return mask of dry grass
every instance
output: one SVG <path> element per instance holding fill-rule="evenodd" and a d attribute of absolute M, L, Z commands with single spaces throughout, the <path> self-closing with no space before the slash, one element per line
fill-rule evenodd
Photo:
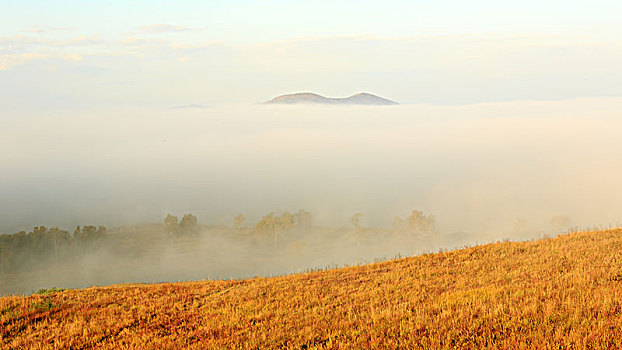
<path fill-rule="evenodd" d="M 555 238 L 522 243 L 506 242 L 355 267 L 281 277 L 244 280 L 99 287 L 23 297 L 0 298 L 0 348 L 241 348 L 484 348 L 622 348 L 622 230 L 568 234 Z"/>

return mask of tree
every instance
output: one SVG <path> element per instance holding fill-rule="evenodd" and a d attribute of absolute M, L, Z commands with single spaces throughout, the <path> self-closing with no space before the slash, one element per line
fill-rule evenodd
<path fill-rule="evenodd" d="M 257 231 L 273 233 L 274 235 L 274 243 L 275 249 L 277 245 L 278 233 L 281 231 L 289 229 L 295 227 L 295 216 L 287 212 L 286 212 L 278 216 L 273 213 L 270 213 L 262 217 L 255 227 Z"/>
<path fill-rule="evenodd" d="M 246 221 L 246 217 L 242 214 L 240 212 L 234 219 L 234 225 L 236 229 L 240 229 L 241 225 Z"/>
<path fill-rule="evenodd" d="M 167 214 L 166 218 L 164 220 L 165 230 L 166 228 L 167 233 L 171 234 L 175 232 L 176 232 L 179 222 L 177 217 L 170 214 Z"/>
<path fill-rule="evenodd" d="M 52 241 L 54 249 L 54 256 L 57 261 L 58 259 L 58 255 L 59 247 L 63 244 L 69 241 L 69 233 L 56 227 L 49 229 L 49 234 L 50 238 Z"/>
<path fill-rule="evenodd" d="M 197 227 L 197 217 L 192 214 L 185 214 L 179 224 L 179 226 L 184 233 L 191 233 L 196 231 Z"/>
<path fill-rule="evenodd" d="M 296 220 L 294 215 L 288 212 L 286 212 L 277 217 L 277 226 L 279 230 L 290 229 L 295 227 L 296 225 Z"/>
<path fill-rule="evenodd" d="M 13 251 L 10 244 L 12 238 L 7 235 L 2 234 L 0 237 L 0 274 L 4 272 L 9 270 L 10 266 L 11 256 L 12 258 Z"/>
<path fill-rule="evenodd" d="M 571 219 L 565 216 L 553 216 L 550 220 L 550 225 L 553 230 L 559 232 L 569 228 L 571 223 Z"/>
<path fill-rule="evenodd" d="M 85 241 L 91 241 L 102 237 L 102 235 L 106 232 L 106 228 L 103 226 L 96 227 L 91 225 L 86 225 L 82 227 L 78 226 L 74 232 L 74 238 Z"/>
<path fill-rule="evenodd" d="M 513 226 L 513 232 L 511 232 L 515 235 L 518 235 L 526 233 L 527 225 L 527 220 L 523 218 L 519 218 L 514 221 Z"/>
<path fill-rule="evenodd" d="M 73 235 L 73 243 L 76 255 L 84 253 L 85 249 L 91 247 L 93 243 L 103 237 L 103 236 L 106 231 L 105 227 L 103 226 L 96 227 L 91 225 L 87 225 L 82 227 L 78 226 L 76 228 Z"/>
<path fill-rule="evenodd" d="M 29 244 L 29 250 L 32 257 L 37 259 L 48 253 L 48 249 L 49 243 L 48 238 L 48 229 L 44 226 L 35 226 L 32 232 L 28 234 Z"/>
<path fill-rule="evenodd" d="M 392 226 L 395 231 L 402 231 L 404 228 L 404 220 L 398 216 L 393 217 Z"/>
<path fill-rule="evenodd" d="M 350 224 L 354 226 L 354 228 L 359 229 L 361 220 L 364 216 L 364 214 L 360 213 L 356 213 L 349 219 Z"/>
<path fill-rule="evenodd" d="M 274 214 L 272 212 L 268 214 L 263 216 L 261 220 L 256 224 L 255 229 L 259 231 L 268 232 L 270 232 L 276 230 L 277 224 L 277 220 Z"/>
<path fill-rule="evenodd" d="M 430 215 L 426 216 L 422 211 L 417 210 L 413 210 L 411 214 L 407 220 L 407 226 L 410 231 L 417 233 L 426 233 L 430 232 L 434 230 L 435 223 L 435 219 L 434 215 Z"/>
<path fill-rule="evenodd" d="M 265 214 L 255 227 L 257 231 L 270 232 L 279 231 L 295 227 L 295 216 L 287 212 L 280 215 L 276 215 L 273 213 Z"/>
<path fill-rule="evenodd" d="M 294 215 L 294 223 L 297 229 L 308 229 L 312 227 L 314 219 L 313 215 L 311 213 L 304 210 L 300 210 L 295 214 Z"/>

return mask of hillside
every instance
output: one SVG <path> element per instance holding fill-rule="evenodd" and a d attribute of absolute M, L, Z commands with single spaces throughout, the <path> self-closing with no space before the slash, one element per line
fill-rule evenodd
<path fill-rule="evenodd" d="M 344 98 L 329 98 L 313 93 L 295 93 L 293 94 L 288 94 L 279 96 L 271 100 L 264 102 L 266 104 L 322 104 L 337 105 L 341 104 L 356 105 L 396 105 L 399 103 L 368 93 L 360 93 Z"/>
<path fill-rule="evenodd" d="M 82 348 L 95 346 L 105 348 L 318 348 L 454 348 L 622 348 L 622 229 L 577 233 L 529 242 L 505 242 L 367 265 L 280 277 L 230 281 L 215 281 L 98 287 L 22 297 L 0 298 L 0 348 Z"/>

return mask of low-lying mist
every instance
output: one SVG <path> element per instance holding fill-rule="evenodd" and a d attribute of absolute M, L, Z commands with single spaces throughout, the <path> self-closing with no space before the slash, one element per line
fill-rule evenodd
<path fill-rule="evenodd" d="M 405 255 L 421 254 L 439 246 L 455 243 L 446 240 L 439 234 L 428 231 L 402 229 L 371 229 L 360 227 L 281 227 L 274 230 L 255 227 L 226 228 L 200 225 L 190 232 L 169 232 L 162 223 L 125 226 L 89 235 L 73 234 L 37 227 L 32 234 L 16 233 L 16 239 L 0 241 L 0 252 L 9 255 L 0 260 L 0 294 L 31 293 L 39 289 L 52 287 L 75 288 L 120 283 L 242 278 L 288 274 L 314 269 L 372 262 L 378 259 L 397 257 L 398 253 Z"/>
<path fill-rule="evenodd" d="M 44 286 L 72 287 L 122 282 L 244 277 L 285 273 L 312 268 L 354 263 L 502 239 L 524 239 L 590 225 L 617 225 L 622 217 L 622 137 L 622 98 L 598 98 L 548 102 L 519 102 L 457 106 L 408 105 L 384 107 L 252 106 L 229 106 L 200 109 L 74 110 L 32 114 L 19 112 L 0 115 L 0 232 L 30 231 L 34 225 L 57 226 L 71 232 L 78 225 L 106 225 L 109 234 L 131 241 L 154 239 L 146 252 L 118 254 L 121 239 L 114 239 L 114 247 L 95 249 L 85 258 L 53 271 L 11 276 L 13 289 L 25 292 Z M 276 247 L 231 228 L 235 215 L 244 213 L 248 232 L 267 213 L 295 212 L 301 208 L 314 214 L 314 227 L 298 232 Z M 391 227 L 395 216 L 406 217 L 415 209 L 436 216 L 435 239 L 413 235 L 388 240 L 383 232 Z M 203 226 L 201 233 L 175 240 L 164 239 L 161 224 L 167 213 L 194 213 Z M 364 213 L 360 225 L 369 232 L 365 239 L 352 238 L 356 231 L 349 222 L 354 213 Z"/>

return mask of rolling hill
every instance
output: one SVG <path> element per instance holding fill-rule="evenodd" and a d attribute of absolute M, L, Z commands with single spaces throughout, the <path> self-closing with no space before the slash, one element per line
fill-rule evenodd
<path fill-rule="evenodd" d="M 307 93 L 298 93 L 282 95 L 263 103 L 268 104 L 310 104 L 347 105 L 396 105 L 399 103 L 368 93 L 360 93 L 344 98 L 329 98 L 313 93 L 305 92 Z"/>
<path fill-rule="evenodd" d="M 279 277 L 242 280 L 123 285 L 63 291 L 52 291 L 30 296 L 0 298 L 0 349 L 40 348 L 253 348 L 472 348 L 622 348 L 622 229 L 604 231 L 575 233 L 527 242 L 504 242 L 366 265 Z"/>

